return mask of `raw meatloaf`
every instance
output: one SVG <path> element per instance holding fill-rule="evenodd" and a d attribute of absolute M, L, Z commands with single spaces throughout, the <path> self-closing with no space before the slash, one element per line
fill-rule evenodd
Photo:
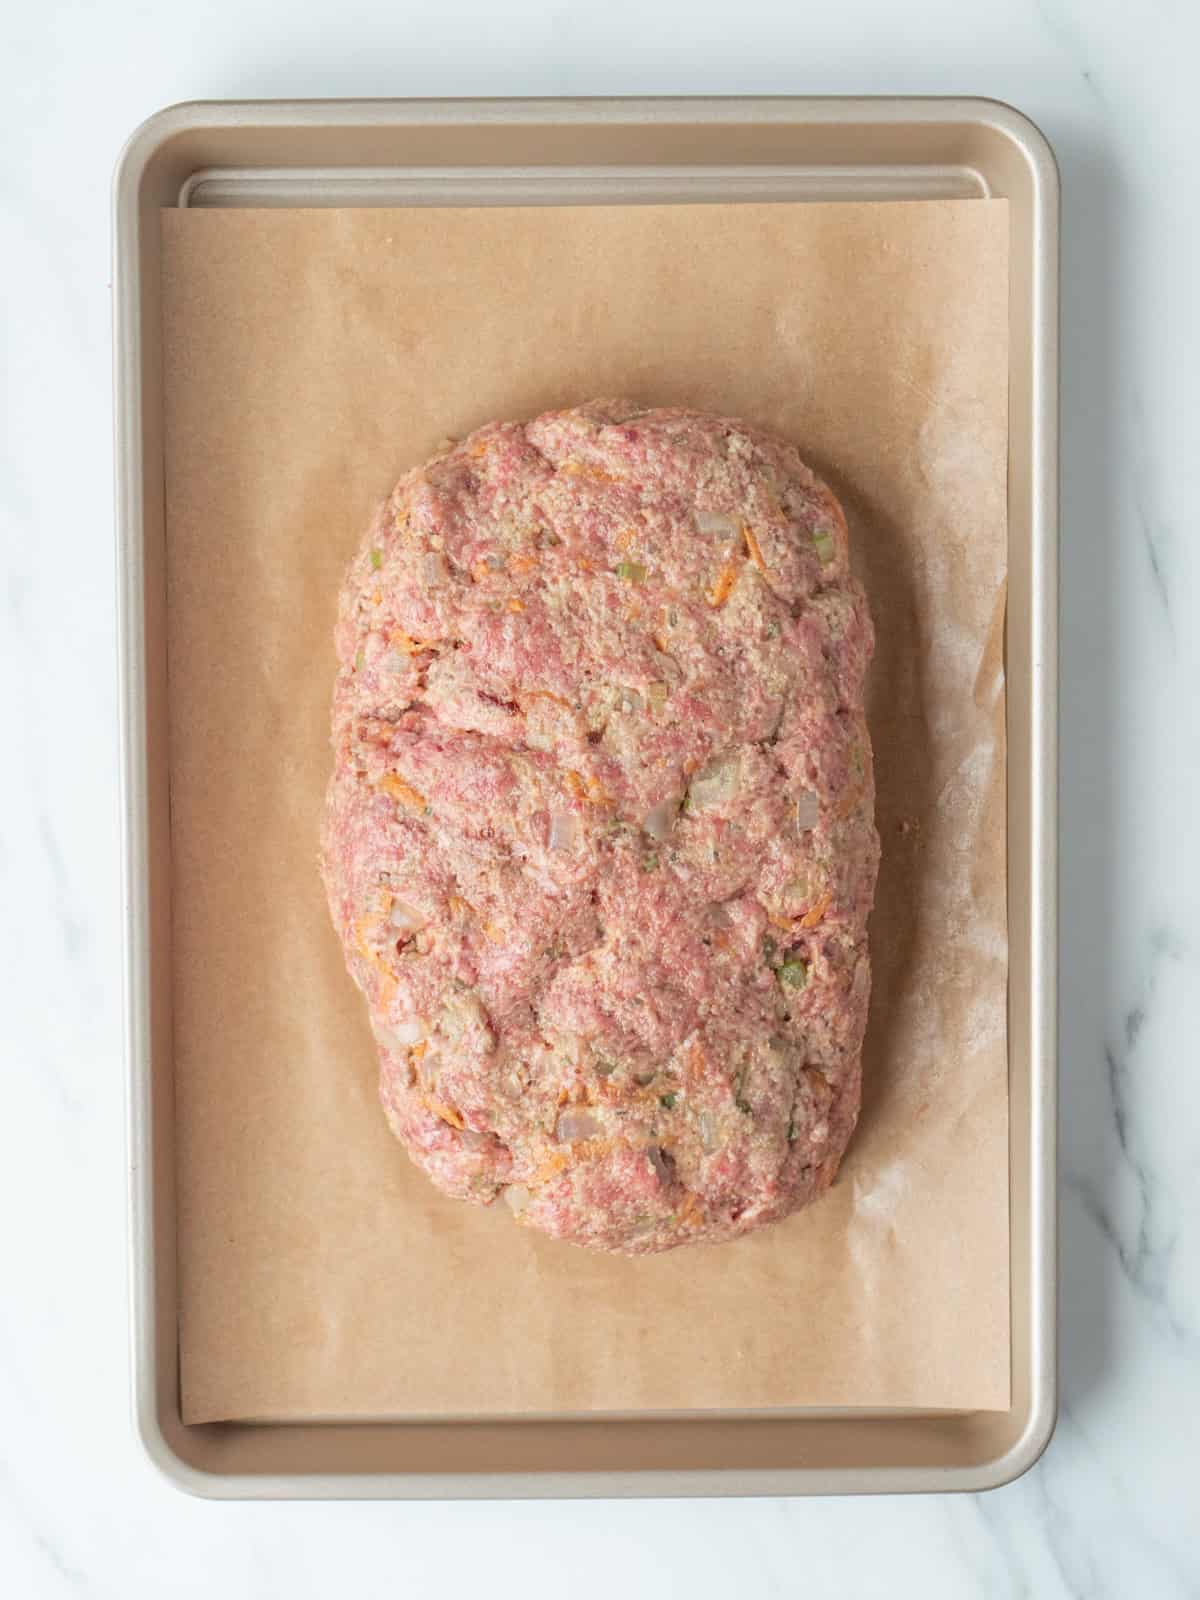
<path fill-rule="evenodd" d="M 487 1204 L 502 1196 L 519 1222 L 582 1245 L 634 1254 L 733 1237 L 793 1212 L 830 1185 L 856 1120 L 869 985 L 866 927 L 877 871 L 872 762 L 861 697 L 874 636 L 861 587 L 848 573 L 846 523 L 835 497 L 786 442 L 724 417 L 600 401 L 524 423 L 490 424 L 403 478 L 377 514 L 341 592 L 333 721 L 335 761 L 323 827 L 323 870 L 334 921 L 378 1040 L 385 1115 L 412 1157 L 447 1194 Z"/>

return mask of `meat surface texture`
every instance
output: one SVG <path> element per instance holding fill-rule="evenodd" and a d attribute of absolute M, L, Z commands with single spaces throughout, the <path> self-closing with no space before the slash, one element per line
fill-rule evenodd
<path fill-rule="evenodd" d="M 836 499 L 787 442 L 727 417 L 597 401 L 522 423 L 489 424 L 404 477 L 377 513 L 340 594 L 333 721 L 334 766 L 323 821 L 322 866 L 333 920 L 378 1040 L 384 1113 L 412 1158 L 447 1194 L 485 1204 L 502 1198 L 519 1222 L 583 1246 L 635 1254 L 731 1238 L 796 1211 L 831 1184 L 857 1118 L 870 979 L 866 932 L 878 864 L 872 760 L 862 701 L 874 636 L 862 588 L 849 574 L 846 521 Z"/>

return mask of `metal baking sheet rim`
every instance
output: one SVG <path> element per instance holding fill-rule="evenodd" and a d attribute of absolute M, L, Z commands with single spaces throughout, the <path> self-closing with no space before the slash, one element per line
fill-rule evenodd
<path fill-rule="evenodd" d="M 153 116 L 129 137 L 114 178 L 114 346 L 124 943 L 134 1413 L 148 1456 L 176 1487 L 221 1498 L 462 1498 L 767 1495 L 984 1490 L 1011 1481 L 1035 1463 L 1053 1432 L 1057 1407 L 1056 1248 L 1058 273 L 1058 175 L 1051 147 L 1027 117 L 1000 102 L 967 98 L 708 99 L 228 102 L 174 106 Z M 435 203 L 460 203 L 557 203 L 619 198 L 910 198 L 937 195 L 1007 195 L 1012 221 L 1009 609 L 1010 1042 L 1013 1403 L 1008 1414 L 875 1413 L 853 1410 L 427 1422 L 183 1425 L 179 1402 L 173 1204 L 165 657 L 157 214 L 164 204 Z"/>

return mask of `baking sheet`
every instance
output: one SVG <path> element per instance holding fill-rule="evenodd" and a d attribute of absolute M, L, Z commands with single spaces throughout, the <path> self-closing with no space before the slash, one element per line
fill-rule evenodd
<path fill-rule="evenodd" d="M 164 213 L 171 765 L 183 1410 L 186 1420 L 817 1405 L 1004 1408 L 1009 1403 L 1002 645 L 1007 371 L 1006 203 L 975 201 L 871 205 Z M 333 606 L 341 571 L 377 499 L 445 434 L 600 393 L 728 410 L 792 434 L 844 498 L 880 636 L 869 706 L 877 754 L 884 861 L 872 931 L 875 979 L 863 1119 L 835 1190 L 808 1213 L 746 1241 L 636 1263 L 587 1256 L 440 1197 L 408 1165 L 376 1110 L 371 1039 L 327 922 L 315 868 L 316 827 L 326 770 Z"/>

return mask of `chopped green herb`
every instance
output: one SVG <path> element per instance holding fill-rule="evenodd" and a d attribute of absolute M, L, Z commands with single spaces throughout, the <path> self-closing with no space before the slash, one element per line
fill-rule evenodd
<path fill-rule="evenodd" d="M 809 970 L 807 963 L 797 958 L 791 958 L 780 965 L 778 969 L 778 975 L 780 982 L 788 987 L 799 990 L 804 988 L 808 982 Z"/>
<path fill-rule="evenodd" d="M 647 573 L 646 568 L 641 562 L 626 560 L 618 564 L 615 574 L 625 580 L 634 583 L 644 583 Z"/>
<path fill-rule="evenodd" d="M 735 1107 L 742 1113 L 748 1115 L 752 1114 L 752 1106 L 747 1100 L 739 1096 L 735 1098 Z"/>
<path fill-rule="evenodd" d="M 832 530 L 828 528 L 819 528 L 812 533 L 812 540 L 819 559 L 822 565 L 829 564 L 834 558 L 836 553 L 834 536 Z"/>
<path fill-rule="evenodd" d="M 370 563 L 373 570 L 378 570 L 381 568 L 383 559 L 381 550 L 374 548 L 370 552 Z"/>
<path fill-rule="evenodd" d="M 778 637 L 780 633 L 780 627 L 778 621 L 772 620 L 766 623 L 764 632 L 766 638 L 772 640 Z"/>
<path fill-rule="evenodd" d="M 355 659 L 355 671 L 362 671 L 365 666 L 365 650 L 360 648 L 357 653 Z"/>
<path fill-rule="evenodd" d="M 772 964 L 777 950 L 777 945 L 776 940 L 769 934 L 763 937 L 762 945 L 764 957 L 768 964 Z"/>
<path fill-rule="evenodd" d="M 795 1142 L 796 1135 L 796 1131 L 794 1116 L 789 1118 L 786 1137 L 789 1144 Z"/>
<path fill-rule="evenodd" d="M 676 1093 L 669 1093 L 659 1097 L 659 1102 L 662 1107 L 669 1110 L 673 1109 L 676 1103 Z"/>
<path fill-rule="evenodd" d="M 642 868 L 643 872 L 650 872 L 656 870 L 660 863 L 660 857 L 655 853 L 647 853 L 643 859 Z"/>

